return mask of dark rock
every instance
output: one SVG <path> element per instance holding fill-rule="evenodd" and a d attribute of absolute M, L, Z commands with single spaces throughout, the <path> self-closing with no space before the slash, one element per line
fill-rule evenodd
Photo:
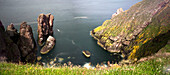
<path fill-rule="evenodd" d="M 5 31 L 5 29 L 1 21 L 0 22 L 0 27 L 2 31 Z"/>
<path fill-rule="evenodd" d="M 17 45 L 13 42 L 5 31 L 3 26 L 0 20 L 0 61 L 4 61 L 11 62 L 19 63 L 20 59 L 20 52 Z"/>
<path fill-rule="evenodd" d="M 16 30 L 13 24 L 11 24 L 9 25 L 8 26 L 6 31 L 7 33 L 13 41 L 15 43 L 17 43 L 19 37 L 19 33 L 17 32 L 17 28 Z"/>
<path fill-rule="evenodd" d="M 26 22 L 23 22 L 20 26 L 20 37 L 18 43 L 19 50 L 21 51 L 21 60 L 22 62 L 26 62 L 33 63 L 35 61 L 36 57 L 37 48 L 36 45 L 35 41 L 33 37 L 32 29 L 30 25 L 29 24 L 28 26 Z"/>
<path fill-rule="evenodd" d="M 51 35 L 52 37 L 53 33 L 53 24 L 54 16 L 50 14 L 44 15 L 45 14 L 40 14 L 37 20 L 38 22 L 38 31 L 37 29 L 38 33 L 38 43 L 41 47 L 42 46 L 44 42 L 45 42 L 49 35 L 50 36 Z"/>
<path fill-rule="evenodd" d="M 53 48 L 55 45 L 55 41 L 56 41 L 54 37 L 51 36 L 50 35 L 47 39 L 46 43 L 43 47 L 40 52 L 42 54 L 47 54 L 52 48 L 53 50 Z"/>

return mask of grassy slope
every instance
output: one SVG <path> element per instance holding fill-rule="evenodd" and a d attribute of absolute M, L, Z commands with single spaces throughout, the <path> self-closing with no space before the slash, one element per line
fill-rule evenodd
<path fill-rule="evenodd" d="M 146 75 L 150 75 L 159 74 L 157 75 L 168 74 L 166 75 L 170 74 L 170 71 L 166 73 L 165 71 L 169 64 L 169 68 L 170 66 L 170 57 L 168 56 L 164 57 L 157 57 L 148 61 L 145 61 L 137 64 L 131 65 L 125 66 L 127 65 L 125 65 L 121 67 L 112 67 L 101 69 L 95 69 L 97 68 L 92 69 L 88 69 L 76 66 L 71 67 L 69 66 L 60 66 L 51 68 L 47 68 L 37 65 L 33 65 L 29 64 L 23 65 L 14 64 L 12 63 L 0 62 L 0 75 L 21 75 L 25 74 L 34 75 L 67 75 L 102 75 L 100 74 L 109 75 L 139 75 L 143 74 Z M 162 51 L 169 51 L 170 43 L 163 48 L 162 47 Z"/>
<path fill-rule="evenodd" d="M 74 67 L 65 67 L 67 66 L 62 67 L 50 68 L 46 68 L 39 66 L 27 64 L 25 65 L 20 65 L 9 63 L 0 63 L 0 75 L 10 75 L 10 74 L 14 75 L 27 74 L 32 74 L 30 75 L 34 74 L 38 75 L 40 74 L 42 75 L 51 74 L 49 75 L 53 74 L 53 75 L 57 74 L 62 75 L 67 75 L 65 74 L 70 75 L 85 74 L 89 75 L 100 74 L 112 75 L 110 74 L 120 75 L 127 74 L 129 75 L 136 74 L 134 75 L 139 74 L 137 75 L 142 74 L 147 74 L 151 75 L 156 74 L 162 75 L 163 74 L 165 70 L 164 67 L 167 67 L 167 65 L 170 65 L 168 60 L 170 60 L 170 57 L 166 57 L 168 58 L 158 58 L 156 59 L 143 62 L 134 66 L 130 65 L 128 66 L 124 66 L 120 68 L 105 69 L 99 70 L 93 69 L 89 69 Z"/>

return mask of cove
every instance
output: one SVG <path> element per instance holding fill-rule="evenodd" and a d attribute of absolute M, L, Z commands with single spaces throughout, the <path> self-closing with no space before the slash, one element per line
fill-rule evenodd
<path fill-rule="evenodd" d="M 45 55 L 41 55 L 39 52 L 41 48 L 38 45 L 38 56 L 42 56 L 41 62 L 49 63 L 49 62 L 55 58 L 61 58 L 65 59 L 62 61 L 58 61 L 56 62 L 66 63 L 69 61 L 76 65 L 82 65 L 86 63 L 86 62 L 90 62 L 93 64 L 95 64 L 109 61 L 118 62 L 120 58 L 119 56 L 115 56 L 106 51 L 104 51 L 101 47 L 96 44 L 96 40 L 93 39 L 89 34 L 91 30 L 98 26 L 102 24 L 104 20 L 110 19 L 112 14 L 115 13 L 118 8 L 122 8 L 126 11 L 130 6 L 142 0 L 104 0 L 106 1 L 100 0 L 94 0 L 96 1 L 88 0 L 49 0 L 51 1 L 43 0 L 26 0 L 22 1 L 16 0 L 1 0 L 0 3 L 0 18 L 6 28 L 10 23 L 14 23 L 15 27 L 19 30 L 19 26 L 22 21 L 26 21 L 32 27 L 35 40 L 37 40 L 37 19 L 39 14 L 44 13 L 50 13 L 54 15 L 54 26 L 53 28 L 54 32 L 54 36 L 56 39 L 56 44 L 53 50 L 52 49 L 49 53 Z M 91 52 L 91 54 L 92 54 L 90 58 L 86 58 L 82 53 L 83 50 L 87 50 Z"/>

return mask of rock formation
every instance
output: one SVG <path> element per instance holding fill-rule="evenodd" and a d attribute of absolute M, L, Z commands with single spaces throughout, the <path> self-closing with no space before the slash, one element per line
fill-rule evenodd
<path fill-rule="evenodd" d="M 117 9 L 117 12 L 113 14 L 112 13 L 112 18 L 113 18 L 117 15 L 123 12 L 124 12 L 122 8 L 118 8 L 120 9 Z"/>
<path fill-rule="evenodd" d="M 36 59 L 36 55 L 37 49 L 35 41 L 33 37 L 32 29 L 29 24 L 28 26 L 26 23 L 27 22 L 23 22 L 20 27 L 20 33 L 18 33 L 13 24 L 10 24 L 7 28 L 6 33 L 5 30 L 0 20 L 0 61 L 4 61 L 13 62 L 19 63 L 19 61 L 27 63 L 34 63 L 35 59 Z"/>
<path fill-rule="evenodd" d="M 12 24 L 8 25 L 6 32 L 7 32 L 7 33 L 13 41 L 13 42 L 17 44 L 18 39 L 19 37 L 19 33 L 17 32 L 17 28 L 16 30 L 13 24 Z"/>
<path fill-rule="evenodd" d="M 51 36 L 50 35 L 47 39 L 46 43 L 43 47 L 40 52 L 41 54 L 45 54 L 48 53 L 52 48 L 53 50 L 54 45 L 55 47 L 55 42 L 56 42 L 55 38 Z"/>
<path fill-rule="evenodd" d="M 21 52 L 21 59 L 22 57 L 21 61 L 28 62 L 34 63 L 33 62 L 35 61 L 36 57 L 37 48 L 36 45 L 35 41 L 33 37 L 32 29 L 30 25 L 26 25 L 28 24 L 25 22 L 23 22 L 20 26 L 20 37 L 18 41 L 18 46 Z"/>
<path fill-rule="evenodd" d="M 4 28 L 0 20 L 0 61 L 8 61 L 18 63 L 20 60 L 20 52 L 17 45 L 12 41 L 14 40 L 11 40 L 9 35 L 6 33 Z"/>
<path fill-rule="evenodd" d="M 50 36 L 51 35 L 52 37 L 53 33 L 53 24 L 54 16 L 50 14 L 44 15 L 45 14 L 40 14 L 37 20 L 38 22 L 38 31 L 37 29 L 38 33 L 38 43 L 41 47 L 42 46 L 44 42 L 45 42 L 49 35 Z"/>
<path fill-rule="evenodd" d="M 138 3 L 130 8 L 130 9 L 123 12 L 120 9 L 120 13 L 122 14 L 117 14 L 119 11 L 114 15 L 113 15 L 111 20 L 106 20 L 103 24 L 103 25 L 98 27 L 91 31 L 91 36 L 95 37 L 93 38 L 99 41 L 98 42 L 98 43 L 101 47 L 110 52 L 117 53 L 121 52 L 125 59 L 135 61 L 141 58 L 142 57 L 156 53 L 159 49 L 166 45 L 167 42 L 170 38 L 170 19 L 169 21 L 170 13 L 170 5 L 169 0 L 142 0 L 144 1 Z"/>

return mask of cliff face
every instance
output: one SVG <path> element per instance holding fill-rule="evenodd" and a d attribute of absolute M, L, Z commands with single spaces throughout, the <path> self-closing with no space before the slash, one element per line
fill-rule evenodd
<path fill-rule="evenodd" d="M 18 33 L 13 24 L 8 25 L 7 30 L 6 28 L 6 32 L 1 22 L 0 20 L 0 61 L 4 61 L 11 62 L 19 63 L 19 61 L 27 63 L 33 63 L 35 62 L 37 49 L 35 41 L 33 37 L 32 29 L 29 24 L 28 26 L 26 23 L 27 22 L 23 22 L 20 27 L 20 33 Z"/>
<path fill-rule="evenodd" d="M 54 16 L 50 14 L 44 15 L 46 14 L 40 14 L 37 20 L 38 22 L 38 31 L 37 29 L 38 35 L 38 43 L 41 47 L 44 42 L 45 42 L 48 37 L 48 36 L 52 36 L 53 34 L 53 24 Z"/>
<path fill-rule="evenodd" d="M 0 20 L 0 61 L 8 61 L 15 62 L 16 63 L 20 61 L 20 52 L 17 45 L 12 41 L 14 40 L 11 40 L 9 34 L 6 33 L 4 28 Z"/>
<path fill-rule="evenodd" d="M 170 5 L 169 0 L 142 0 L 144 1 L 138 3 L 134 5 L 128 10 L 124 11 L 121 9 L 121 12 L 113 14 L 111 19 L 109 20 L 107 20 L 100 26 L 91 31 L 91 36 L 93 36 L 97 41 L 98 39 L 98 44 L 106 50 L 113 53 L 117 53 L 121 52 L 123 55 L 125 59 L 134 60 L 139 59 L 142 57 L 155 53 L 161 48 L 166 45 L 167 42 L 170 38 L 170 14 L 169 16 L 170 10 Z M 119 12 L 120 10 L 120 9 L 118 10 Z"/>
<path fill-rule="evenodd" d="M 36 59 L 37 47 L 35 41 L 33 37 L 32 29 L 30 25 L 26 25 L 28 24 L 25 22 L 23 22 L 20 26 L 20 36 L 17 44 L 19 49 L 20 49 L 21 53 L 21 59 L 22 57 L 21 61 L 26 62 L 28 62 L 33 63 Z"/>

